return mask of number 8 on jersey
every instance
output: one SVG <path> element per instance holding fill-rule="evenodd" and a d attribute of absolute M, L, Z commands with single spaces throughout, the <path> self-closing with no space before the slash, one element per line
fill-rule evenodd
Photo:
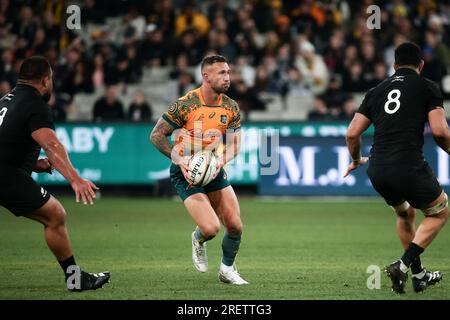
<path fill-rule="evenodd" d="M 385 112 L 389 114 L 393 114 L 398 111 L 398 110 L 400 107 L 400 103 L 399 99 L 401 95 L 401 91 L 398 89 L 394 89 L 389 92 L 387 97 L 388 99 L 385 104 L 384 107 Z M 392 109 L 390 109 L 390 105 L 393 103 L 395 103 L 395 107 Z M 395 98 L 393 97 L 395 94 Z"/>

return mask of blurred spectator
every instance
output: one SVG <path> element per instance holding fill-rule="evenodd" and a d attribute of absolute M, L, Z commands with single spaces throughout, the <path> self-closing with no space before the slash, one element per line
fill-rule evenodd
<path fill-rule="evenodd" d="M 195 5 L 195 1 L 191 0 L 186 0 L 183 6 L 181 14 L 176 18 L 175 23 L 175 32 L 176 36 L 180 36 L 189 30 L 195 31 L 199 36 L 203 36 L 208 32 L 209 28 L 209 22 L 207 18 L 202 13 L 197 11 L 197 9 Z"/>
<path fill-rule="evenodd" d="M 48 103 L 51 109 L 53 117 L 54 122 L 65 122 L 67 118 L 67 109 L 71 102 L 71 99 L 69 95 L 65 94 L 59 94 L 57 95 L 53 92 Z"/>
<path fill-rule="evenodd" d="M 258 97 L 255 91 L 247 86 L 241 79 L 232 83 L 228 93 L 230 97 L 232 97 L 239 105 L 240 110 L 245 114 L 245 117 L 247 117 L 249 112 L 253 110 L 265 110 L 265 104 Z"/>
<path fill-rule="evenodd" d="M 281 42 L 279 37 L 277 33 L 273 31 L 269 31 L 266 36 L 266 42 L 262 50 L 262 51 L 265 56 L 270 55 L 276 55 L 279 47 L 281 46 Z"/>
<path fill-rule="evenodd" d="M 387 68 L 385 63 L 381 61 L 379 61 L 375 64 L 374 69 L 374 73 L 372 78 L 369 82 L 368 80 L 367 88 L 369 89 L 376 86 L 384 80 L 385 80 L 388 75 L 387 74 Z"/>
<path fill-rule="evenodd" d="M 76 93 L 81 92 L 92 93 L 94 89 L 92 79 L 92 67 L 82 60 L 79 50 L 74 48 L 68 51 L 66 55 L 66 60 L 65 64 L 59 65 L 55 72 L 55 77 L 57 79 L 57 84 L 61 92 L 66 93 L 73 97 Z"/>
<path fill-rule="evenodd" d="M 294 66 L 293 66 L 289 68 L 288 73 L 288 93 L 289 95 L 298 97 L 310 95 L 310 92 L 303 81 L 302 77 L 298 69 Z"/>
<path fill-rule="evenodd" d="M 151 1 L 152 8 L 150 13 L 148 17 L 148 21 L 150 25 L 154 24 L 162 33 L 165 40 L 170 42 L 174 34 L 175 20 L 175 9 L 174 11 L 172 0 L 161 0 L 157 1 Z"/>
<path fill-rule="evenodd" d="M 143 91 L 138 90 L 135 95 L 132 103 L 129 107 L 128 112 L 128 119 L 133 122 L 147 122 L 151 120 L 153 115 L 151 106 L 147 103 Z"/>
<path fill-rule="evenodd" d="M 249 87 L 253 87 L 255 83 L 255 77 L 256 73 L 255 68 L 248 63 L 248 57 L 244 55 L 241 55 L 236 58 L 236 63 L 235 68 L 236 70 L 240 75 L 245 84 Z"/>
<path fill-rule="evenodd" d="M 374 43 L 370 41 L 369 41 L 362 43 L 361 55 L 363 70 L 364 77 L 367 79 L 372 79 L 373 77 L 376 62 L 379 60 L 377 55 L 376 53 L 376 49 Z"/>
<path fill-rule="evenodd" d="M 290 10 L 290 13 L 293 19 L 293 24 L 296 28 L 297 32 L 310 36 L 316 31 L 318 30 L 319 26 L 324 24 L 326 17 L 324 12 L 318 5 L 314 4 L 314 0 L 306 0 L 298 2 L 294 2 Z"/>
<path fill-rule="evenodd" d="M 0 98 L 7 94 L 8 93 L 12 90 L 12 88 L 8 81 L 4 80 L 1 80 L 0 83 Z"/>
<path fill-rule="evenodd" d="M 16 40 L 17 36 L 9 32 L 9 28 L 7 24 L 5 23 L 1 23 L 0 21 L 0 51 L 8 48 L 12 48 Z"/>
<path fill-rule="evenodd" d="M 184 96 L 188 91 L 195 89 L 195 85 L 193 77 L 188 71 L 181 71 L 177 79 L 169 81 L 167 87 L 167 91 L 166 102 L 171 103 L 176 100 L 180 97 Z"/>
<path fill-rule="evenodd" d="M 434 51 L 436 55 L 437 60 L 444 64 L 449 71 L 450 69 L 450 49 L 448 46 L 449 44 L 441 41 L 441 35 L 434 33 L 430 31 L 426 31 L 424 39 L 424 49 L 430 49 Z"/>
<path fill-rule="evenodd" d="M 345 70 L 343 78 L 343 89 L 347 92 L 362 92 L 368 89 L 369 85 L 365 82 L 363 74 L 363 69 L 361 64 L 359 61 L 355 61 L 348 69 Z"/>
<path fill-rule="evenodd" d="M 180 74 L 184 72 L 189 72 L 188 58 L 187 58 L 186 54 L 181 54 L 177 56 L 175 63 L 175 68 L 169 73 L 169 77 L 171 80 L 175 80 L 179 78 Z"/>
<path fill-rule="evenodd" d="M 337 120 L 344 112 L 344 103 L 349 99 L 349 95 L 342 90 L 341 80 L 338 75 L 333 75 L 330 80 L 328 87 L 324 94 L 316 97 L 313 103 L 314 110 L 310 113 L 309 118 L 317 120 L 321 118 L 325 120 Z"/>
<path fill-rule="evenodd" d="M 61 35 L 60 27 L 56 22 L 52 12 L 48 10 L 44 12 L 43 17 L 43 23 L 42 28 L 44 31 L 47 43 L 50 48 L 50 46 L 56 48 L 59 46 L 59 42 Z M 82 15 L 83 19 L 86 17 Z"/>
<path fill-rule="evenodd" d="M 1 56 L 0 65 L 0 79 L 8 81 L 11 86 L 15 86 L 17 79 L 17 72 L 15 72 L 14 67 L 15 62 L 14 59 L 14 51 L 11 49 L 8 49 L 4 50 Z"/>
<path fill-rule="evenodd" d="M 425 47 L 423 50 L 423 59 L 425 64 L 422 70 L 421 75 L 432 80 L 436 82 L 440 85 L 443 78 L 447 73 L 445 66 L 438 58 L 435 49 L 431 47 Z"/>
<path fill-rule="evenodd" d="M 103 58 L 101 54 L 97 54 L 94 59 L 94 70 L 92 76 L 92 80 L 95 90 L 99 89 L 99 88 L 103 87 L 105 78 L 104 71 L 104 65 Z"/>
<path fill-rule="evenodd" d="M 166 65 L 167 53 L 167 46 L 164 40 L 164 35 L 162 29 L 157 29 L 157 25 L 151 24 L 146 27 L 145 37 L 144 41 L 140 44 L 140 58 L 147 64 L 154 67 Z"/>
<path fill-rule="evenodd" d="M 105 83 L 108 85 L 112 85 L 120 83 L 123 84 L 133 84 L 139 82 L 142 76 L 141 64 L 138 59 L 136 55 L 136 50 L 131 44 L 130 46 L 121 48 L 117 53 L 116 59 L 110 60 L 105 69 Z"/>
<path fill-rule="evenodd" d="M 324 61 L 327 67 L 330 72 L 337 72 L 341 73 L 343 71 L 344 51 L 344 32 L 340 29 L 336 29 L 332 34 L 328 41 L 328 45 L 324 48 Z"/>
<path fill-rule="evenodd" d="M 93 119 L 95 122 L 110 121 L 125 120 L 124 111 L 123 103 L 119 101 L 117 97 L 117 91 L 118 89 L 116 85 L 111 85 L 106 88 L 106 92 L 105 96 L 97 100 L 94 105 L 93 114 Z"/>
<path fill-rule="evenodd" d="M 47 41 L 46 36 L 44 29 L 40 28 L 39 27 L 36 31 L 33 42 L 31 44 L 29 51 L 28 50 L 28 55 L 42 55 L 46 52 L 49 47 L 49 42 Z"/>
<path fill-rule="evenodd" d="M 278 37 L 282 43 L 288 43 L 288 45 L 291 41 L 291 32 L 290 28 L 291 26 L 289 17 L 285 15 L 279 15 L 275 20 L 275 32 L 277 33 Z"/>
<path fill-rule="evenodd" d="M 222 17 L 226 19 L 229 24 L 232 20 L 235 13 L 233 9 L 230 8 L 227 4 L 227 0 L 213 0 L 211 4 L 209 6 L 207 11 L 208 13 L 208 18 L 210 21 L 214 21 L 217 17 Z"/>
<path fill-rule="evenodd" d="M 175 51 L 178 54 L 185 54 L 188 59 L 189 66 L 193 66 L 200 62 L 202 53 L 196 38 L 195 32 L 191 31 L 186 31 L 181 35 L 181 39 Z"/>
<path fill-rule="evenodd" d="M 93 0 L 85 0 L 84 3 L 83 7 L 81 9 L 81 15 L 86 23 L 100 24 L 104 24 L 106 16 L 105 15 L 98 2 L 99 1 Z"/>
<path fill-rule="evenodd" d="M 315 53 L 315 49 L 313 45 L 307 40 L 300 41 L 299 50 L 299 54 L 295 62 L 298 69 L 302 75 L 303 79 L 310 89 L 313 94 L 319 94 L 325 91 L 328 83 L 328 71 L 325 64 L 323 59 L 320 55 Z"/>
<path fill-rule="evenodd" d="M 15 21 L 12 28 L 12 32 L 18 36 L 19 40 L 18 46 L 22 49 L 28 47 L 32 43 L 37 29 L 37 25 L 33 17 L 33 9 L 29 6 L 22 6 L 19 15 L 18 20 Z"/>
<path fill-rule="evenodd" d="M 344 101 L 341 112 L 339 115 L 339 120 L 344 120 L 349 121 L 353 119 L 354 115 L 357 110 L 358 107 L 357 107 L 356 103 L 352 97 L 349 97 Z"/>
<path fill-rule="evenodd" d="M 216 50 L 217 50 L 219 54 L 225 57 L 230 61 L 234 61 L 236 53 L 236 49 L 234 45 L 229 39 L 227 34 L 223 31 L 222 31 L 218 33 L 218 37 L 217 42 L 218 40 L 218 46 Z"/>

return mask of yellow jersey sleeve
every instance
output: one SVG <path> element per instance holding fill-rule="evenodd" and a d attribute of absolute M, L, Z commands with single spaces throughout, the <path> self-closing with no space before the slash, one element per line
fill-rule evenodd
<path fill-rule="evenodd" d="M 186 119 L 186 114 L 182 109 L 179 103 L 179 101 L 177 101 L 170 106 L 167 112 L 164 113 L 162 117 L 165 120 L 173 127 L 177 129 L 182 128 L 185 123 Z"/>
<path fill-rule="evenodd" d="M 232 105 L 231 112 L 231 118 L 228 127 L 228 129 L 232 129 L 236 130 L 240 129 L 241 125 L 240 110 L 238 105 L 234 100 Z"/>

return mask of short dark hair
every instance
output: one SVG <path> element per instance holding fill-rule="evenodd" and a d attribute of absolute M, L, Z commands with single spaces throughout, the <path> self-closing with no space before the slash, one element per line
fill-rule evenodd
<path fill-rule="evenodd" d="M 211 65 L 218 62 L 222 62 L 227 63 L 227 59 L 223 56 L 219 55 L 212 55 L 204 57 L 201 63 L 201 69 L 202 71 L 204 67 L 208 65 Z"/>
<path fill-rule="evenodd" d="M 25 80 L 36 81 L 41 80 L 45 76 L 51 75 L 50 74 L 51 67 L 49 63 L 44 57 L 40 56 L 33 56 L 24 60 L 20 68 L 18 79 L 21 80 Z"/>
<path fill-rule="evenodd" d="M 406 65 L 412 65 L 418 67 L 422 59 L 421 51 L 420 47 L 416 44 L 412 42 L 405 42 L 397 47 L 395 50 L 395 63 L 397 66 Z"/>

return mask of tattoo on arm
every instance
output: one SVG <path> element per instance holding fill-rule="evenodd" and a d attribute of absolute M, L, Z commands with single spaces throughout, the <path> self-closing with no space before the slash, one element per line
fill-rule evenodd
<path fill-rule="evenodd" d="M 170 142 L 168 138 L 172 133 L 174 129 L 168 122 L 161 118 L 160 118 L 151 133 L 150 139 L 153 144 L 158 150 L 169 158 L 171 158 L 171 153 L 173 146 Z"/>

